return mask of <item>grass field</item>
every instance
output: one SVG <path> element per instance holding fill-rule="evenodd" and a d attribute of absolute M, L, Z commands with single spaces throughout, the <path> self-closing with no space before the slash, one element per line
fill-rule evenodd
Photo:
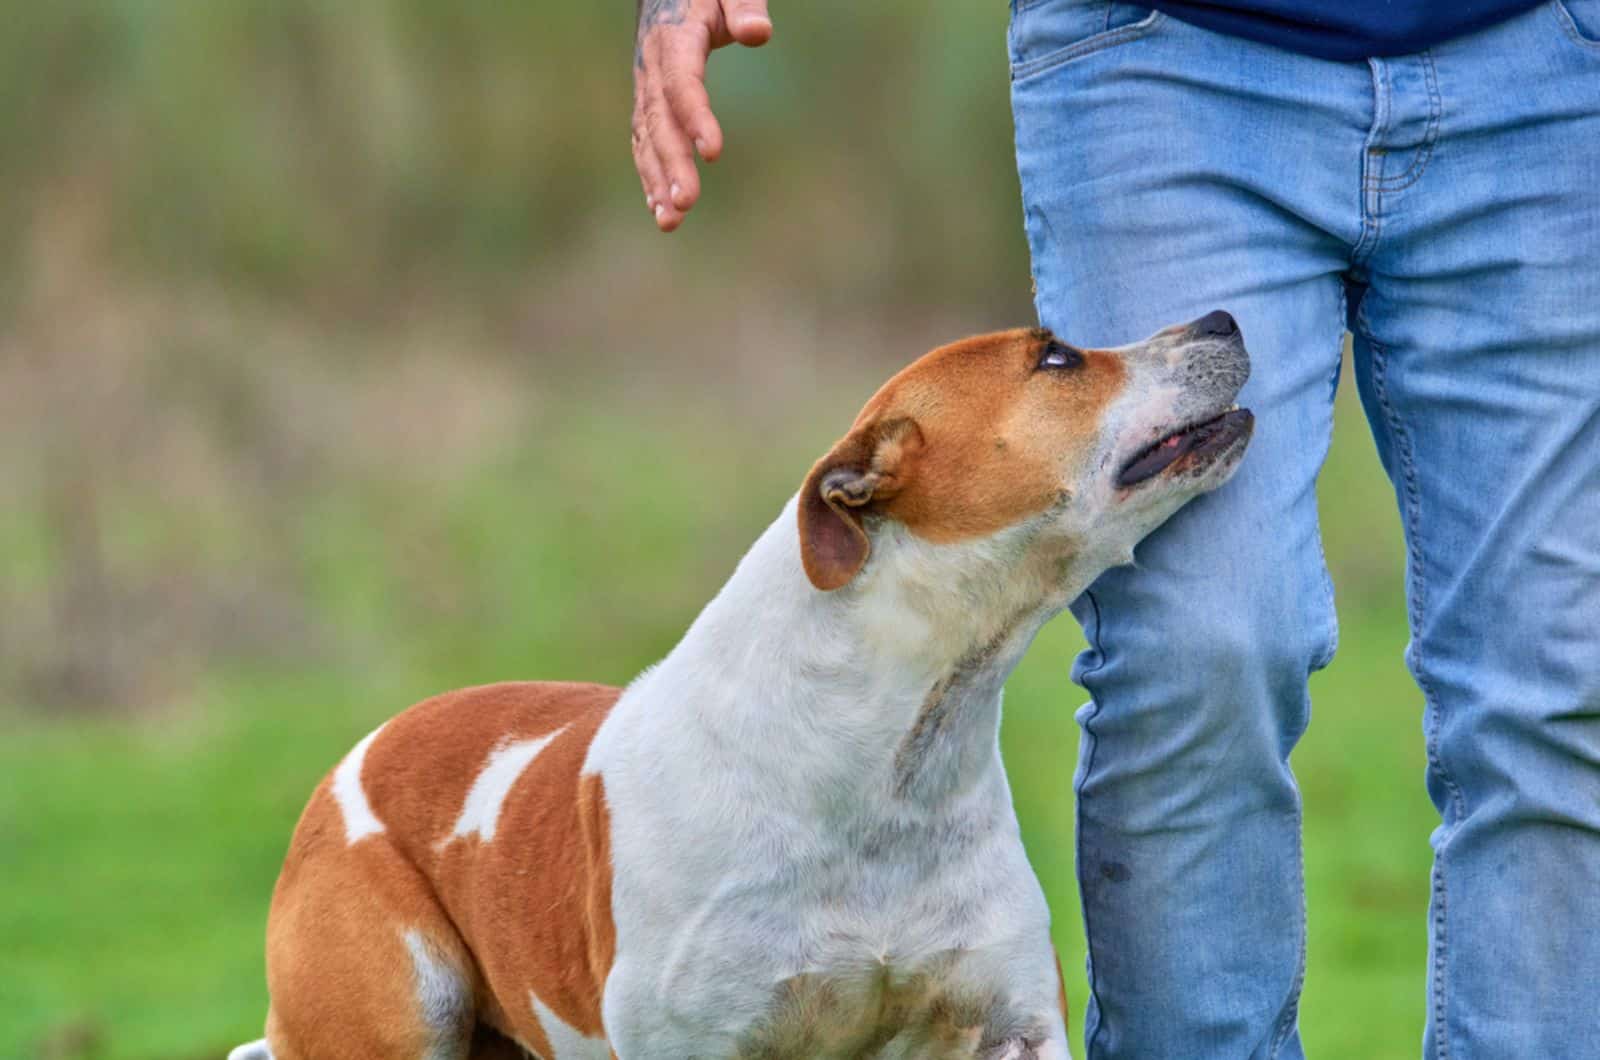
<path fill-rule="evenodd" d="M 718 56 L 711 79 L 729 144 L 691 224 L 667 241 L 652 232 L 629 164 L 631 5 L 215 0 L 205 4 L 0 3 L 0 173 L 0 847 L 0 1060 L 201 1060 L 258 1033 L 265 1003 L 260 940 L 267 900 L 292 825 L 316 779 L 379 719 L 436 690 L 508 677 L 624 681 L 666 651 L 877 381 L 928 343 L 1032 318 L 1007 99 L 1004 3 L 821 0 L 776 8 L 777 38 L 761 52 Z M 1314 681 L 1315 718 L 1294 760 L 1305 796 L 1311 957 L 1301 1023 L 1313 1056 L 1386 1060 L 1419 1052 L 1429 854 L 1418 696 L 1402 668 L 1401 553 L 1391 498 L 1348 392 L 1321 494 L 1343 630 L 1340 657 Z M 1086 990 L 1072 860 L 1070 788 L 1081 694 L 1067 677 L 1078 634 L 1068 617 L 1048 628 L 1010 684 L 1003 737 L 1027 844 L 1052 900 L 1077 1031 Z M 738 489 L 700 493 L 706 458 Z"/>
<path fill-rule="evenodd" d="M 312 784 L 363 732 L 400 706 L 444 687 L 510 677 L 579 677 L 620 683 L 667 649 L 842 422 L 861 391 L 841 394 L 823 416 L 661 400 L 619 435 L 615 417 L 547 416 L 425 498 L 380 490 L 309 497 L 282 529 L 310 559 L 307 591 L 322 627 L 340 630 L 345 649 L 333 659 L 318 650 L 260 665 L 218 664 L 172 706 L 131 717 L 44 721 L 32 714 L 8 716 L 0 760 L 0 1057 L 202 1058 L 258 1032 L 264 1004 L 260 939 L 267 898 L 291 827 Z M 1301 1022 L 1309 1051 L 1322 1056 L 1381 1058 L 1415 1056 L 1421 1025 L 1430 809 L 1423 795 L 1417 696 L 1399 662 L 1405 631 L 1397 578 L 1400 553 L 1386 489 L 1353 403 L 1346 403 L 1323 490 L 1329 552 L 1340 585 L 1341 655 L 1314 683 L 1315 720 L 1294 761 L 1305 793 L 1311 960 Z M 1079 636 L 1069 616 L 1048 628 L 1008 686 L 1003 741 L 1030 852 L 1051 897 L 1077 1025 L 1085 992 L 1072 856 L 1070 782 L 1077 733 L 1071 715 L 1084 697 L 1066 679 Z M 742 488 L 709 502 L 695 491 L 697 455 L 726 449 L 726 433 L 748 437 L 759 421 L 764 444 L 731 456 Z M 28 535 L 12 520 L 12 545 Z"/>

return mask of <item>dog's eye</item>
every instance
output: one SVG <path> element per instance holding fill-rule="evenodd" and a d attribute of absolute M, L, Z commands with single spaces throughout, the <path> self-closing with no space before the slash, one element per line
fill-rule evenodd
<path fill-rule="evenodd" d="M 1036 366 L 1037 370 L 1069 370 L 1082 367 L 1084 362 L 1081 351 L 1056 340 L 1051 340 L 1043 347 Z"/>

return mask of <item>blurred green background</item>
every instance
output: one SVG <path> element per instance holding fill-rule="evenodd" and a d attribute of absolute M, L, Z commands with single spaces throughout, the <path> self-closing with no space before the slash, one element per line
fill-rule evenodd
<path fill-rule="evenodd" d="M 729 144 L 689 225 L 670 240 L 653 233 L 628 157 L 632 5 L 255 0 L 5 3 L 0 36 L 0 740 L 0 1057 L 210 1058 L 259 1031 L 265 1003 L 260 940 L 268 896 L 293 822 L 316 779 L 375 721 L 440 688 L 509 677 L 583 678 L 622 683 L 666 650 L 879 380 L 930 344 L 1032 318 L 1011 148 L 1001 2 L 779 4 L 776 42 L 760 53 L 718 55 L 711 82 Z M 1414 1057 L 1422 1019 L 1429 828 L 1416 694 L 1403 669 L 1402 546 L 1356 402 L 1343 392 L 1333 455 L 1322 480 L 1325 527 L 1344 631 L 1340 658 L 1314 682 L 1316 718 L 1294 761 L 1305 792 L 1311 957 L 1301 1023 L 1314 1056 Z M 1010 685 L 1003 739 L 1029 847 L 1054 903 L 1077 1035 L 1086 991 L 1072 863 L 1070 785 L 1080 693 L 1066 677 L 1079 635 L 1068 617 L 1048 629 Z M 738 488 L 703 492 L 705 463 Z"/>

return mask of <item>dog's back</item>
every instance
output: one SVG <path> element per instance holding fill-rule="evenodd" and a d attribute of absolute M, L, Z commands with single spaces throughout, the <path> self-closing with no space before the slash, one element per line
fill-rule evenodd
<path fill-rule="evenodd" d="M 546 1056 L 610 1057 L 601 1030 L 600 999 L 613 954 L 607 812 L 600 778 L 579 776 L 590 742 L 621 690 L 590 684 L 507 683 L 462 690 L 425 701 L 390 721 L 358 744 L 317 788 L 296 830 L 272 903 L 268 927 L 269 1041 L 275 1059 L 399 1056 L 487 1057 L 498 1047 L 489 1028 Z"/>

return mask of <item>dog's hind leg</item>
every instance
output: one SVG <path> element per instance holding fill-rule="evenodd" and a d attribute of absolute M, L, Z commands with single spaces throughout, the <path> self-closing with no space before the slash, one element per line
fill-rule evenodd
<path fill-rule="evenodd" d="M 314 797 L 297 832 L 273 901 L 267 932 L 267 975 L 271 1001 L 265 1036 L 275 1060 L 467 1060 L 477 1019 L 475 967 L 455 929 L 438 905 L 426 880 L 385 835 L 369 835 L 350 842 L 325 790 Z"/>

